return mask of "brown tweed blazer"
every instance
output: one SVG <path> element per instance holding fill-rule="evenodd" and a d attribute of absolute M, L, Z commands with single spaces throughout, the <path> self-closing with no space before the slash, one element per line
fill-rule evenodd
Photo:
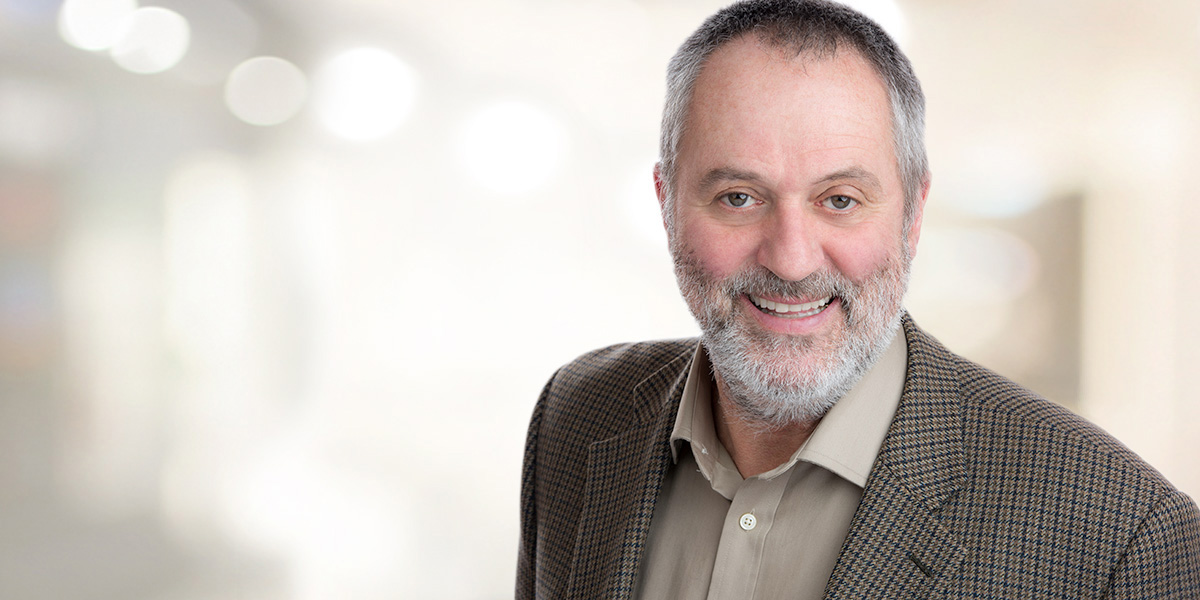
<path fill-rule="evenodd" d="M 903 326 L 908 345 L 908 372 L 898 411 L 886 437 L 826 589 L 826 599 L 960 598 L 983 599 L 1020 598 L 1200 598 L 1200 512 L 1192 501 L 1120 443 L 1072 413 L 945 349 L 905 316 Z M 660 486 L 671 461 L 668 442 L 696 340 L 617 345 L 584 355 L 558 371 L 545 388 L 535 408 L 528 435 L 522 484 L 522 525 L 516 597 L 555 599 L 629 598 L 633 590 Z"/>

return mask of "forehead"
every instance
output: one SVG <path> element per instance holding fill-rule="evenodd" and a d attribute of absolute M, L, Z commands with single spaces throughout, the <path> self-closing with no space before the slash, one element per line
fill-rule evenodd
<path fill-rule="evenodd" d="M 818 56 L 810 53 L 801 54 L 745 36 L 725 44 L 710 55 L 696 81 L 686 119 L 680 150 L 696 159 L 697 150 L 779 158 L 789 162 L 801 158 L 794 154 L 812 150 L 834 150 L 838 148 L 856 148 L 874 153 L 886 148 L 889 161 L 894 162 L 890 104 L 884 82 L 870 63 L 855 50 L 844 46 L 835 53 Z"/>

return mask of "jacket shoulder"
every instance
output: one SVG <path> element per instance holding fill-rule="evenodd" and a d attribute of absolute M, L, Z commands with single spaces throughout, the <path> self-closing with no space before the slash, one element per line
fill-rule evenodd
<path fill-rule="evenodd" d="M 1115 478 L 1130 486 L 1155 494 L 1169 491 L 1172 487 L 1160 473 L 1127 447 L 1100 427 L 1066 408 L 986 368 L 961 357 L 955 357 L 964 404 L 964 429 L 994 449 L 990 456 L 996 457 L 1008 451 L 1013 461 L 1019 457 L 1047 468 L 1067 468 L 1066 462 L 1075 462 L 1079 473 L 1066 472 L 1061 475 L 1085 477 L 1090 473 L 1105 478 Z M 1008 461 L 1001 461 L 1003 465 L 1012 466 Z"/>
<path fill-rule="evenodd" d="M 541 401 L 544 418 L 543 427 L 562 428 L 596 439 L 600 439 L 623 427 L 628 427 L 639 415 L 639 411 L 655 408 L 655 402 L 661 404 L 670 382 L 685 376 L 697 343 L 696 338 L 617 344 L 585 353 L 561 367 L 547 385 Z M 649 387 L 644 394 L 634 393 L 640 386 Z"/>
<path fill-rule="evenodd" d="M 953 354 L 926 335 L 926 356 L 958 390 L 962 432 L 963 488 L 944 514 L 947 524 L 958 531 L 979 562 L 962 573 L 965 582 L 973 578 L 997 598 L 1011 592 L 1005 581 L 1020 580 L 1036 588 L 1057 589 L 1069 597 L 1101 596 L 1119 571 L 1140 585 L 1146 577 L 1184 586 L 1196 585 L 1200 525 L 1195 504 L 1170 484 L 1159 472 L 1100 427 L 991 370 Z M 1142 546 L 1155 548 L 1142 563 L 1171 566 L 1172 575 L 1143 567 L 1131 568 L 1131 560 Z M 1052 562 L 1058 567 L 1047 572 L 1045 565 Z"/>
<path fill-rule="evenodd" d="M 927 372 L 934 378 L 951 383 L 959 402 L 964 448 L 970 463 L 981 469 L 997 469 L 1012 475 L 1032 469 L 1065 469 L 1065 462 L 1078 461 L 1081 476 L 1117 477 L 1138 488 L 1165 491 L 1171 486 L 1154 468 L 1101 428 L 1066 408 L 985 367 L 947 350 L 938 340 L 917 328 L 909 321 L 910 361 L 915 359 L 928 366 Z"/>
<path fill-rule="evenodd" d="M 1200 514 L 1192 501 L 1171 485 L 1160 473 L 1100 427 L 1008 379 L 951 352 L 907 321 L 909 344 L 909 378 L 921 382 L 910 400 L 926 416 L 930 405 L 946 408 L 937 423 L 908 421 L 907 437 L 916 445 L 935 452 L 933 463 L 958 465 L 952 472 L 956 485 L 938 510 L 941 520 L 971 557 L 956 576 L 953 586 L 976 597 L 1012 597 L 1018 588 L 1025 594 L 1037 589 L 1047 597 L 1098 598 L 1152 597 L 1113 592 L 1124 585 L 1126 590 L 1162 589 L 1168 592 L 1153 597 L 1190 597 L 1200 585 Z"/>

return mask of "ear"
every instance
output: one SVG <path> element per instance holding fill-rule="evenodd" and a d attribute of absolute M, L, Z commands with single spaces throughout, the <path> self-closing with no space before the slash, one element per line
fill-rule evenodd
<path fill-rule="evenodd" d="M 655 191 L 660 207 L 660 213 L 662 217 L 664 229 L 667 229 L 667 222 L 666 187 L 663 179 L 661 162 L 656 162 L 653 171 L 653 175 Z"/>
<path fill-rule="evenodd" d="M 921 188 L 911 226 L 907 234 L 907 241 L 909 248 L 909 253 L 910 257 L 915 257 L 921 229 L 923 217 L 923 212 L 931 183 L 931 173 L 927 172 L 923 179 Z"/>

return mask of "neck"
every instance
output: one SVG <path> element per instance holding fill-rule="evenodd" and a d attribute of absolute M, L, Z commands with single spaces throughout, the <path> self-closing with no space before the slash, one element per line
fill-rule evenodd
<path fill-rule="evenodd" d="M 819 423 L 819 419 L 810 421 L 795 422 L 782 426 L 769 426 L 746 419 L 742 411 L 738 411 L 720 374 L 715 374 L 716 389 L 712 403 L 714 425 L 718 438 L 729 454 L 742 477 L 747 478 L 769 471 L 786 462 L 808 439 Z"/>

